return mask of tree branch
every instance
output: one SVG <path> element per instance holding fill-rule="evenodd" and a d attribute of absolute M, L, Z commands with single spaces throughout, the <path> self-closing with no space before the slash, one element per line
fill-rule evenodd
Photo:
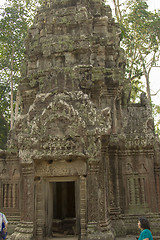
<path fill-rule="evenodd" d="M 151 96 L 156 96 L 160 90 L 160 88 L 155 94 L 151 94 Z"/>

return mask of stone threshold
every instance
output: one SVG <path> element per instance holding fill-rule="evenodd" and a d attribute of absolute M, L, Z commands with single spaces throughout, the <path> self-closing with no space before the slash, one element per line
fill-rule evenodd
<path fill-rule="evenodd" d="M 125 237 L 116 237 L 116 239 L 114 240 L 136 240 L 136 237 L 138 237 L 138 235 L 128 235 Z M 160 236 L 153 236 L 153 239 L 156 240 L 160 240 Z"/>

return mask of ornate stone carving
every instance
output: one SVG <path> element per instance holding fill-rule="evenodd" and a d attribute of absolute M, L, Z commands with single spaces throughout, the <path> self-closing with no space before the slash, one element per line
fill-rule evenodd
<path fill-rule="evenodd" d="M 44 156 L 48 156 L 52 158 L 60 158 L 63 156 L 68 156 L 75 155 L 78 157 L 86 157 L 97 154 L 100 148 L 100 142 L 95 135 L 100 136 L 109 132 L 111 127 L 110 124 L 109 111 L 107 108 L 102 112 L 107 112 L 107 116 L 102 115 L 101 111 L 97 110 L 86 95 L 81 92 L 65 92 L 67 93 L 55 94 L 42 94 L 37 96 L 26 117 L 26 122 L 23 118 L 16 122 L 19 127 L 18 139 L 19 151 L 19 156 L 22 163 L 31 162 L 33 158 L 43 158 Z M 37 111 L 39 104 L 45 105 L 45 108 Z M 23 136 L 25 131 L 25 140 Z M 88 143 L 87 136 L 90 140 Z M 51 98 L 53 100 L 48 103 Z M 27 128 L 25 127 L 27 122 Z"/>
<path fill-rule="evenodd" d="M 145 95 L 141 95 L 140 103 L 130 105 L 129 100 L 131 85 L 124 77 L 125 65 L 124 51 L 119 47 L 121 32 L 119 26 L 112 17 L 111 9 L 101 0 L 45 0 L 38 11 L 33 24 L 30 28 L 26 40 L 26 55 L 19 88 L 21 100 L 21 113 L 16 120 L 15 125 L 10 134 L 8 145 L 8 152 L 0 152 L 0 192 L 3 197 L 2 208 L 15 218 L 20 216 L 21 221 L 10 239 L 33 239 L 41 240 L 52 235 L 52 227 L 53 218 L 59 218 L 60 222 L 66 222 L 62 218 L 68 216 L 55 209 L 63 208 L 63 213 L 68 211 L 65 203 L 69 201 L 71 197 L 73 215 L 71 217 L 75 225 L 71 225 L 71 232 L 76 232 L 79 238 L 91 240 L 97 239 L 114 240 L 116 235 L 124 235 L 132 232 L 133 225 L 138 213 L 147 212 L 153 219 L 157 219 L 158 205 L 160 209 L 160 170 L 159 154 L 160 150 L 159 140 L 155 139 L 154 126 L 150 107 Z M 20 197 L 21 203 L 21 208 L 15 204 Z M 20 194 L 15 186 L 20 183 Z M 130 214 L 136 216 L 131 219 Z M 157 232 L 157 225 L 153 230 Z"/>

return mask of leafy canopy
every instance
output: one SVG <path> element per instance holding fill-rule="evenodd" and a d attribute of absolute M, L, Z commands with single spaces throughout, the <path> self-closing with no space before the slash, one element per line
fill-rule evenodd
<path fill-rule="evenodd" d="M 135 100 L 140 90 L 141 92 L 143 87 L 141 84 L 141 77 L 144 75 L 146 79 L 146 84 L 149 88 L 149 76 L 151 69 L 155 65 L 159 58 L 160 38 L 160 16 L 158 12 L 152 12 L 148 10 L 148 6 L 146 1 L 142 0 L 127 0 L 125 9 L 122 12 L 122 16 L 120 20 L 120 24 L 122 31 L 122 45 L 126 51 L 127 60 L 126 65 L 126 76 L 132 84 L 132 94 L 131 96 L 133 100 Z M 150 98 L 150 89 L 147 89 L 148 98 Z"/>
<path fill-rule="evenodd" d="M 37 6 L 39 5 L 41 1 L 32 0 L 8 0 L 5 4 L 0 11 L 0 33 L 1 31 L 0 38 L 0 112 L 2 119 L 6 121 L 6 123 L 10 123 L 11 116 L 14 118 L 12 111 L 11 112 L 12 107 L 11 106 L 15 107 L 16 99 L 16 95 L 18 83 L 20 79 L 20 73 L 24 57 L 25 50 L 24 45 L 24 40 L 27 34 L 28 28 L 32 23 L 36 10 Z M 0 149 L 1 147 L 1 140 L 4 138 L 1 135 L 1 128 L 0 131 Z M 7 124 L 5 124 L 6 129 L 7 133 L 9 129 Z"/>

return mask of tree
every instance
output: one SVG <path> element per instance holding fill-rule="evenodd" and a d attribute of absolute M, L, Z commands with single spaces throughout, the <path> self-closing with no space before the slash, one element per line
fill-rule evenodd
<path fill-rule="evenodd" d="M 12 129 L 14 121 L 14 111 L 16 99 L 16 95 L 18 83 L 20 78 L 20 72 L 24 57 L 25 48 L 24 47 L 24 40 L 27 34 L 28 28 L 32 23 L 34 15 L 35 15 L 36 7 L 41 1 L 32 0 L 21 0 L 17 1 L 13 0 L 8 0 L 4 6 L 1 10 L 0 15 L 0 66 L 0 120 L 2 119 L 9 123 L 10 121 L 10 128 Z M 8 124 L 4 124 L 3 126 L 6 127 L 6 131 L 9 131 Z M 1 134 L 1 128 L 0 131 L 0 143 L 3 138 Z"/>
<path fill-rule="evenodd" d="M 135 62 L 136 64 L 134 68 L 136 70 L 134 74 L 133 77 L 137 77 L 137 73 L 141 77 L 143 73 L 146 80 L 146 88 L 147 96 L 150 102 L 151 102 L 150 84 L 149 79 L 150 72 L 152 68 L 159 59 L 159 53 L 160 41 L 159 37 L 160 27 L 160 17 L 157 12 L 153 13 L 148 10 L 148 6 L 146 2 L 141 0 L 136 0 L 132 1 L 128 1 L 127 5 L 130 13 L 124 15 L 124 22 L 123 20 L 124 25 L 129 27 L 129 31 L 128 36 L 132 44 L 127 44 L 127 50 L 130 55 L 131 60 L 129 63 L 130 71 L 132 71 L 132 67 Z M 133 59 L 131 53 L 134 53 L 135 59 Z M 126 38 L 124 38 L 124 43 L 126 46 Z M 132 43 L 134 47 L 133 51 Z"/>
<path fill-rule="evenodd" d="M 143 75 L 146 80 L 146 87 L 147 97 L 151 103 L 150 84 L 150 80 L 149 78 L 152 67 L 155 66 L 159 59 L 160 41 L 160 17 L 159 13 L 155 12 L 154 13 L 148 10 L 148 6 L 145 0 L 125 0 L 127 1 L 112 0 L 114 4 L 116 17 L 120 25 L 122 32 L 122 46 L 126 51 L 126 59 L 127 57 L 126 66 L 126 78 L 131 82 L 132 86 L 132 92 L 131 97 L 134 102 L 139 92 L 142 91 L 141 78 Z M 120 8 L 123 1 L 123 6 L 122 11 Z"/>
<path fill-rule="evenodd" d="M 1 14 L 2 17 L 0 21 L 0 29 L 1 33 L 0 38 L 0 49 L 4 49 L 0 53 L 1 62 L 0 64 L 1 76 L 3 72 L 3 78 L 1 78 L 2 82 L 4 79 L 9 83 L 10 81 L 10 102 L 11 108 L 10 106 L 11 124 L 11 129 L 13 126 L 13 112 L 14 106 L 13 108 L 15 98 L 14 94 L 15 88 L 17 84 L 20 77 L 20 71 L 21 63 L 23 59 L 24 51 L 24 46 L 23 42 L 27 32 L 27 23 L 24 9 L 21 8 L 21 6 L 13 5 L 8 7 L 8 6 L 4 8 L 3 12 Z"/>
<path fill-rule="evenodd" d="M 1 112 L 0 113 L 0 149 L 5 149 L 6 147 L 7 139 L 8 131 L 9 127 L 7 122 L 3 116 Z"/>

